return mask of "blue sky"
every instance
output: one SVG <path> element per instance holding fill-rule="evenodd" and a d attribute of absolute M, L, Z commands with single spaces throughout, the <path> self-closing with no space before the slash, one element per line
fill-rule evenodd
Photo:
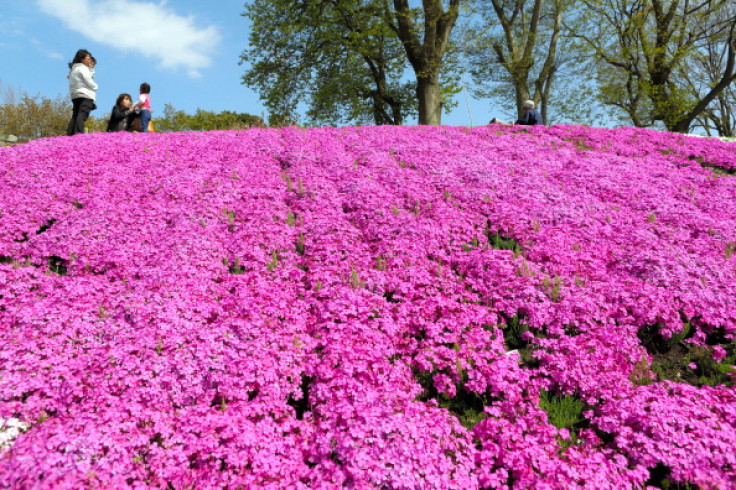
<path fill-rule="evenodd" d="M 140 83 L 146 81 L 152 85 L 151 96 L 155 110 L 163 111 L 164 104 L 170 103 L 177 109 L 192 113 L 198 108 L 217 112 L 228 110 L 258 115 L 267 114 L 256 93 L 240 83 L 245 67 L 237 64 L 248 39 L 248 20 L 240 15 L 244 10 L 244 0 L 176 0 L 166 1 L 130 0 L 0 0 L 0 9 L 3 13 L 0 24 L 0 83 L 3 87 L 52 98 L 67 94 L 67 65 L 78 48 L 88 48 L 98 61 L 95 78 L 98 84 L 98 110 L 92 114 L 101 118 L 110 110 L 120 92 L 137 94 Z M 459 104 L 452 113 L 443 115 L 443 124 L 462 126 L 471 124 L 465 94 L 460 93 L 457 100 Z M 487 103 L 470 98 L 470 109 L 474 125 L 485 124 L 492 116 Z"/>

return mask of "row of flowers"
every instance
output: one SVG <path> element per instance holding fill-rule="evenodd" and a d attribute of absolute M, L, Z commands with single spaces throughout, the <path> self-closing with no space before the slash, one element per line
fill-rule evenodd
<path fill-rule="evenodd" d="M 710 488 L 736 488 L 736 395 L 731 377 L 736 319 L 736 180 L 726 174 L 736 168 L 734 144 L 634 129 L 601 130 L 572 126 L 526 129 L 490 125 L 482 128 L 366 128 L 254 130 L 243 132 L 107 135 L 46 139 L 0 151 L 0 426 L 14 424 L 13 440 L 0 447 L 0 487 L 68 488 L 125 486 L 323 488 L 639 488 L 668 481 Z M 659 365 L 683 352 L 700 352 L 699 359 L 678 359 L 665 370 Z M 705 367 L 722 374 L 709 383 Z"/>

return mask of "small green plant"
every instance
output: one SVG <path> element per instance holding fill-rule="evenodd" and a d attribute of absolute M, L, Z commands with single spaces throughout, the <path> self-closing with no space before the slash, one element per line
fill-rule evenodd
<path fill-rule="evenodd" d="M 234 227 L 235 216 L 235 212 L 227 209 L 223 209 L 223 214 L 227 217 L 228 227 L 228 231 L 233 231 Z"/>
<path fill-rule="evenodd" d="M 45 411 L 42 411 L 40 415 L 34 424 L 35 425 L 40 424 L 44 422 L 49 419 L 51 415 L 44 410 Z"/>
<path fill-rule="evenodd" d="M 657 332 L 657 326 L 642 328 L 639 332 L 640 339 L 652 358 L 650 370 L 655 373 L 657 380 L 668 380 L 690 384 L 694 386 L 715 386 L 724 385 L 728 387 L 734 386 L 736 371 L 733 366 L 736 362 L 736 342 L 732 339 L 727 339 L 720 328 L 707 336 L 707 345 L 699 345 L 684 341 L 693 335 L 694 331 L 689 322 L 684 322 L 684 327 L 682 331 L 674 334 L 670 339 L 665 339 Z M 714 360 L 714 353 L 718 350 L 721 355 Z M 643 378 L 639 384 L 646 384 L 647 380 Z"/>
<path fill-rule="evenodd" d="M 736 175 L 736 170 L 730 169 L 726 169 L 714 165 L 702 164 L 702 166 L 706 168 L 710 168 L 714 174 L 714 175 L 723 177 L 724 176 L 731 176 Z"/>
<path fill-rule="evenodd" d="M 271 260 L 266 266 L 269 271 L 272 272 L 277 268 L 279 264 L 280 258 L 277 252 L 278 251 L 273 250 L 271 254 Z"/>
<path fill-rule="evenodd" d="M 48 258 L 48 267 L 50 272 L 57 274 L 61 276 L 66 276 L 68 272 L 68 261 L 58 256 L 53 255 Z"/>
<path fill-rule="evenodd" d="M 525 348 L 528 344 L 524 334 L 529 330 L 529 326 L 525 322 L 525 315 L 520 313 L 512 317 L 502 315 L 505 321 L 500 327 L 503 333 L 506 346 L 511 350 Z"/>
<path fill-rule="evenodd" d="M 293 185 L 291 179 L 289 175 L 287 175 L 285 171 L 282 171 L 282 178 L 285 182 L 287 186 L 287 191 L 292 193 L 293 189 Z"/>
<path fill-rule="evenodd" d="M 155 349 L 156 354 L 159 356 L 163 355 L 162 354 L 163 348 L 163 339 L 160 337 L 159 337 L 157 345 Z"/>
<path fill-rule="evenodd" d="M 650 223 L 655 223 L 656 221 L 656 215 L 653 213 L 652 213 L 647 217 L 647 221 Z"/>
<path fill-rule="evenodd" d="M 638 336 L 640 340 L 649 353 L 664 353 L 668 352 L 676 345 L 680 343 L 687 338 L 689 338 L 693 332 L 691 323 L 687 321 L 683 323 L 683 328 L 680 332 L 674 333 L 668 339 L 659 332 L 665 327 L 661 324 L 657 324 L 645 326 L 639 329 Z"/>
<path fill-rule="evenodd" d="M 233 265 L 229 266 L 228 269 L 229 273 L 234 274 L 242 274 L 245 272 L 245 268 L 240 264 L 240 258 L 236 257 L 234 261 Z"/>
<path fill-rule="evenodd" d="M 385 258 L 381 256 L 377 256 L 375 259 L 375 266 L 376 270 L 383 271 L 385 271 L 387 267 L 386 260 Z"/>
<path fill-rule="evenodd" d="M 298 236 L 298 238 L 295 245 L 296 251 L 298 255 L 303 256 L 305 253 L 305 237 L 304 235 L 301 231 Z"/>
<path fill-rule="evenodd" d="M 688 354 L 683 361 L 683 365 L 690 369 L 695 365 L 694 374 L 697 378 L 696 386 L 709 386 L 713 387 L 721 385 L 733 388 L 735 379 L 736 371 L 733 366 L 736 365 L 736 351 L 732 342 L 728 349 L 732 353 L 719 362 L 714 360 L 711 350 L 706 348 L 693 346 Z"/>
<path fill-rule="evenodd" d="M 288 226 L 293 227 L 296 225 L 296 215 L 290 211 L 288 211 L 286 222 Z"/>
<path fill-rule="evenodd" d="M 642 356 L 634 366 L 629 378 L 632 383 L 639 386 L 649 385 L 655 382 L 657 380 L 651 376 L 652 372 L 646 357 Z"/>
<path fill-rule="evenodd" d="M 479 247 L 480 243 L 477 237 L 474 237 L 468 244 L 464 245 L 463 246 L 463 251 L 470 251 L 475 249 Z"/>
<path fill-rule="evenodd" d="M 349 283 L 351 288 L 354 289 L 360 289 L 364 287 L 365 283 L 361 281 L 357 271 L 354 269 L 352 269 Z"/>
<path fill-rule="evenodd" d="M 554 302 L 558 302 L 561 298 L 561 294 L 562 278 L 556 276 L 552 278 L 544 278 L 542 282 L 542 286 L 545 293 L 550 300 Z"/>
<path fill-rule="evenodd" d="M 548 421 L 553 425 L 559 429 L 567 429 L 573 431 L 578 430 L 582 424 L 586 421 L 582 414 L 586 407 L 584 402 L 578 397 L 574 395 L 559 395 L 545 390 L 541 390 L 540 395 L 540 407 L 547 412 Z"/>
<path fill-rule="evenodd" d="M 506 237 L 499 232 L 492 232 L 486 230 L 486 235 L 490 244 L 492 248 L 500 250 L 510 250 L 516 253 L 521 253 L 521 248 L 516 240 L 510 237 Z"/>
<path fill-rule="evenodd" d="M 736 241 L 732 242 L 730 242 L 726 244 L 725 251 L 725 257 L 727 260 L 731 258 L 736 250 Z"/>
<path fill-rule="evenodd" d="M 535 274 L 528 262 L 522 257 L 520 264 L 517 269 L 516 274 L 519 277 L 533 277 Z"/>
<path fill-rule="evenodd" d="M 423 389 L 422 393 L 418 396 L 417 401 L 425 402 L 432 399 L 436 400 L 440 407 L 446 409 L 451 414 L 456 417 L 462 426 L 469 430 L 489 416 L 484 411 L 485 407 L 490 405 L 493 400 L 487 394 L 474 392 L 465 388 L 466 376 L 464 370 L 460 373 L 461 383 L 455 383 L 456 393 L 454 397 L 449 397 L 443 393 L 439 393 L 434 384 L 433 372 L 421 371 L 413 368 L 414 378 Z"/>
<path fill-rule="evenodd" d="M 574 137 L 572 138 L 563 138 L 564 141 L 570 142 L 574 145 L 577 150 L 582 151 L 587 151 L 595 149 L 593 146 L 588 145 L 586 140 L 581 137 Z"/>

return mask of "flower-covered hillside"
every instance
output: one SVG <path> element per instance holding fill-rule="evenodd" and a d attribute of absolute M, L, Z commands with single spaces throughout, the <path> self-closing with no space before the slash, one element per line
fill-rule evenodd
<path fill-rule="evenodd" d="M 736 488 L 736 399 L 732 367 L 736 360 L 736 148 L 734 144 L 643 130 L 491 126 L 474 129 L 441 127 L 297 129 L 165 134 L 98 134 L 41 140 L 0 151 L 0 434 L 0 488 L 161 487 L 178 488 L 636 488 L 688 484 L 704 488 Z"/>

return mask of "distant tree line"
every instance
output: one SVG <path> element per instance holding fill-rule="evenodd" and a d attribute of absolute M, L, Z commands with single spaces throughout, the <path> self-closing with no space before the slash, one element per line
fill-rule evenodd
<path fill-rule="evenodd" d="M 163 112 L 163 116 L 158 118 L 154 118 L 154 123 L 157 131 L 198 131 L 244 129 L 255 127 L 265 127 L 266 125 L 261 117 L 244 113 L 238 113 L 230 111 L 216 112 L 197 109 L 193 115 L 180 110 L 176 110 L 171 104 L 165 104 Z"/>
<path fill-rule="evenodd" d="M 59 96 L 52 99 L 39 95 L 33 96 L 10 87 L 0 86 L 0 134 L 11 134 L 17 136 L 20 141 L 28 141 L 39 138 L 64 135 L 73 107 L 67 97 Z M 196 131 L 246 129 L 254 127 L 265 127 L 266 125 L 261 117 L 248 114 L 225 111 L 217 113 L 198 109 L 193 115 L 177 109 L 167 103 L 161 117 L 154 118 L 154 124 L 157 131 Z M 104 113 L 100 116 L 92 116 L 87 120 L 86 127 L 89 132 L 102 132 L 106 130 L 109 113 Z M 271 116 L 269 123 L 275 127 L 293 123 L 282 116 Z"/>
<path fill-rule="evenodd" d="M 733 136 L 735 128 L 736 32 L 736 3 L 732 0 L 422 0 L 248 0 L 243 14 L 250 22 L 249 44 L 240 57 L 248 66 L 241 81 L 255 89 L 269 110 L 295 120 L 303 112 L 310 124 L 403 124 L 416 114 L 419 124 L 441 124 L 441 115 L 452 106 L 453 96 L 465 87 L 472 95 L 493 98 L 504 111 L 520 115 L 522 100 L 531 99 L 540 105 L 544 120 L 589 123 L 603 120 L 643 127 L 660 127 L 683 133 L 700 127 L 709 134 Z"/>
<path fill-rule="evenodd" d="M 16 136 L 22 141 L 27 141 L 33 139 L 64 134 L 71 115 L 71 103 L 65 98 L 58 97 L 53 100 L 39 95 L 35 96 L 20 92 L 13 88 L 0 84 L 0 134 L 11 134 Z"/>

